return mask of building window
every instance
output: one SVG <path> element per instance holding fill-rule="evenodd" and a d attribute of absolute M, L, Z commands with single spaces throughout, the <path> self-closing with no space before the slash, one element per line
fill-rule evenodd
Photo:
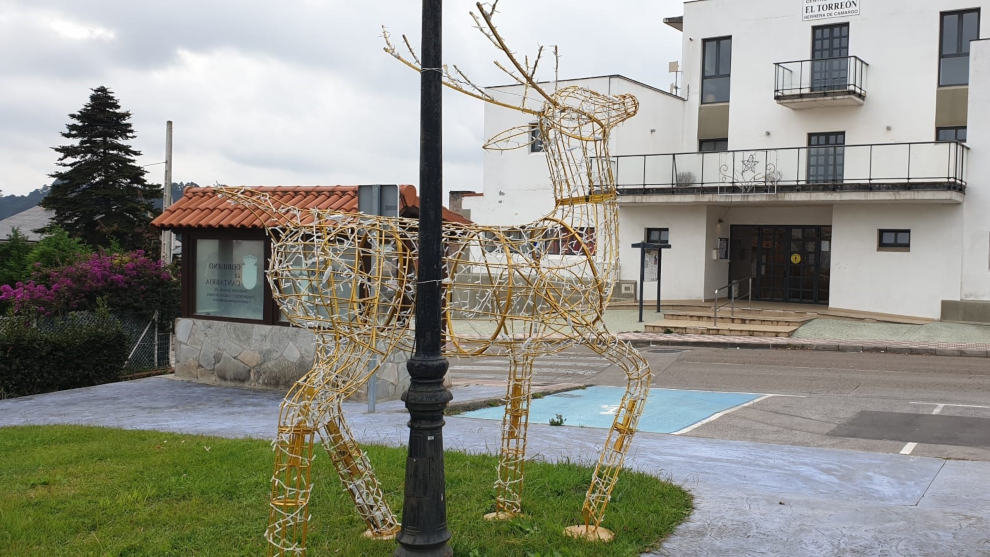
<path fill-rule="evenodd" d="M 910 248 L 911 231 L 908 229 L 880 229 L 878 232 L 878 248 L 892 248 L 905 250 Z"/>
<path fill-rule="evenodd" d="M 649 243 L 658 243 L 665 244 L 669 243 L 669 228 L 645 228 L 645 241 Z"/>
<path fill-rule="evenodd" d="M 970 41 L 979 39 L 979 27 L 980 11 L 975 9 L 961 11 L 947 12 L 941 13 L 940 39 L 939 86 L 968 85 Z"/>
<path fill-rule="evenodd" d="M 966 142 L 967 136 L 967 126 L 954 126 L 952 127 L 940 127 L 936 128 L 936 141 L 953 141 Z"/>
<path fill-rule="evenodd" d="M 529 139 L 530 153 L 539 153 L 544 152 L 544 146 L 542 134 L 540 129 L 538 123 L 529 123 Z"/>
<path fill-rule="evenodd" d="M 703 56 L 702 103 L 717 103 L 729 101 L 731 60 L 731 37 L 721 37 L 723 38 L 704 39 L 703 44 Z"/>
<path fill-rule="evenodd" d="M 723 152 L 728 151 L 728 140 L 724 137 L 719 139 L 707 139 L 699 141 L 699 152 Z"/>
<path fill-rule="evenodd" d="M 808 164 L 807 175 L 808 183 L 817 184 L 839 183 L 843 180 L 844 172 L 844 132 L 828 132 L 826 133 L 813 133 L 808 135 Z"/>
<path fill-rule="evenodd" d="M 195 315 L 257 320 L 264 319 L 265 290 L 264 285 L 264 240 L 222 239 L 197 239 L 195 250 Z"/>
<path fill-rule="evenodd" d="M 848 83 L 848 69 L 849 23 L 812 27 L 812 48 L 811 91 L 829 91 L 846 90 Z"/>

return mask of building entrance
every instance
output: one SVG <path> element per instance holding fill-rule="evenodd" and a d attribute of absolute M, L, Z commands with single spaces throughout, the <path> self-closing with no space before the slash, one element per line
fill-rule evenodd
<path fill-rule="evenodd" d="M 753 298 L 759 300 L 827 304 L 829 297 L 829 282 L 831 247 L 831 226 L 732 225 L 730 232 L 730 280 L 753 278 Z"/>

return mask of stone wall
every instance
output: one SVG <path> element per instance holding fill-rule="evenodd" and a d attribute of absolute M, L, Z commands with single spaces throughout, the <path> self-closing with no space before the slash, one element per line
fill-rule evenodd
<path fill-rule="evenodd" d="M 178 318 L 175 324 L 175 371 L 178 376 L 206 383 L 272 388 L 286 390 L 312 367 L 315 352 L 315 337 L 310 331 L 293 327 L 219 321 L 191 318 Z M 410 383 L 404 366 L 409 354 L 395 353 L 390 356 L 377 372 L 376 391 L 378 401 L 398 399 Z M 367 389 L 361 389 L 350 398 L 354 401 L 367 399 Z"/>

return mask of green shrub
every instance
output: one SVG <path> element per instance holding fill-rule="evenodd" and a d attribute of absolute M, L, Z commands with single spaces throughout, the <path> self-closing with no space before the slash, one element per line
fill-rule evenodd
<path fill-rule="evenodd" d="M 118 380 L 127 357 L 128 343 L 120 323 L 104 311 L 95 313 L 75 313 L 60 317 L 32 319 L 21 317 L 11 317 L 0 319 L 0 398 L 25 395 L 94 385 Z"/>

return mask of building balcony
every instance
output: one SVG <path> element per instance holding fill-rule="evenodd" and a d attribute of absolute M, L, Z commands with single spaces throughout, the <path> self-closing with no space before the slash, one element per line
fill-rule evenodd
<path fill-rule="evenodd" d="M 856 56 L 843 57 L 775 63 L 775 81 L 774 98 L 780 104 L 795 109 L 804 109 L 827 106 L 857 106 L 865 103 L 866 93 L 865 84 L 868 64 Z"/>
<path fill-rule="evenodd" d="M 965 173 L 969 148 L 958 142 L 917 142 L 705 152 L 614 156 L 612 163 L 618 191 L 622 202 L 714 202 L 734 196 L 734 200 L 771 201 L 859 201 L 886 200 L 961 202 L 966 188 Z"/>

